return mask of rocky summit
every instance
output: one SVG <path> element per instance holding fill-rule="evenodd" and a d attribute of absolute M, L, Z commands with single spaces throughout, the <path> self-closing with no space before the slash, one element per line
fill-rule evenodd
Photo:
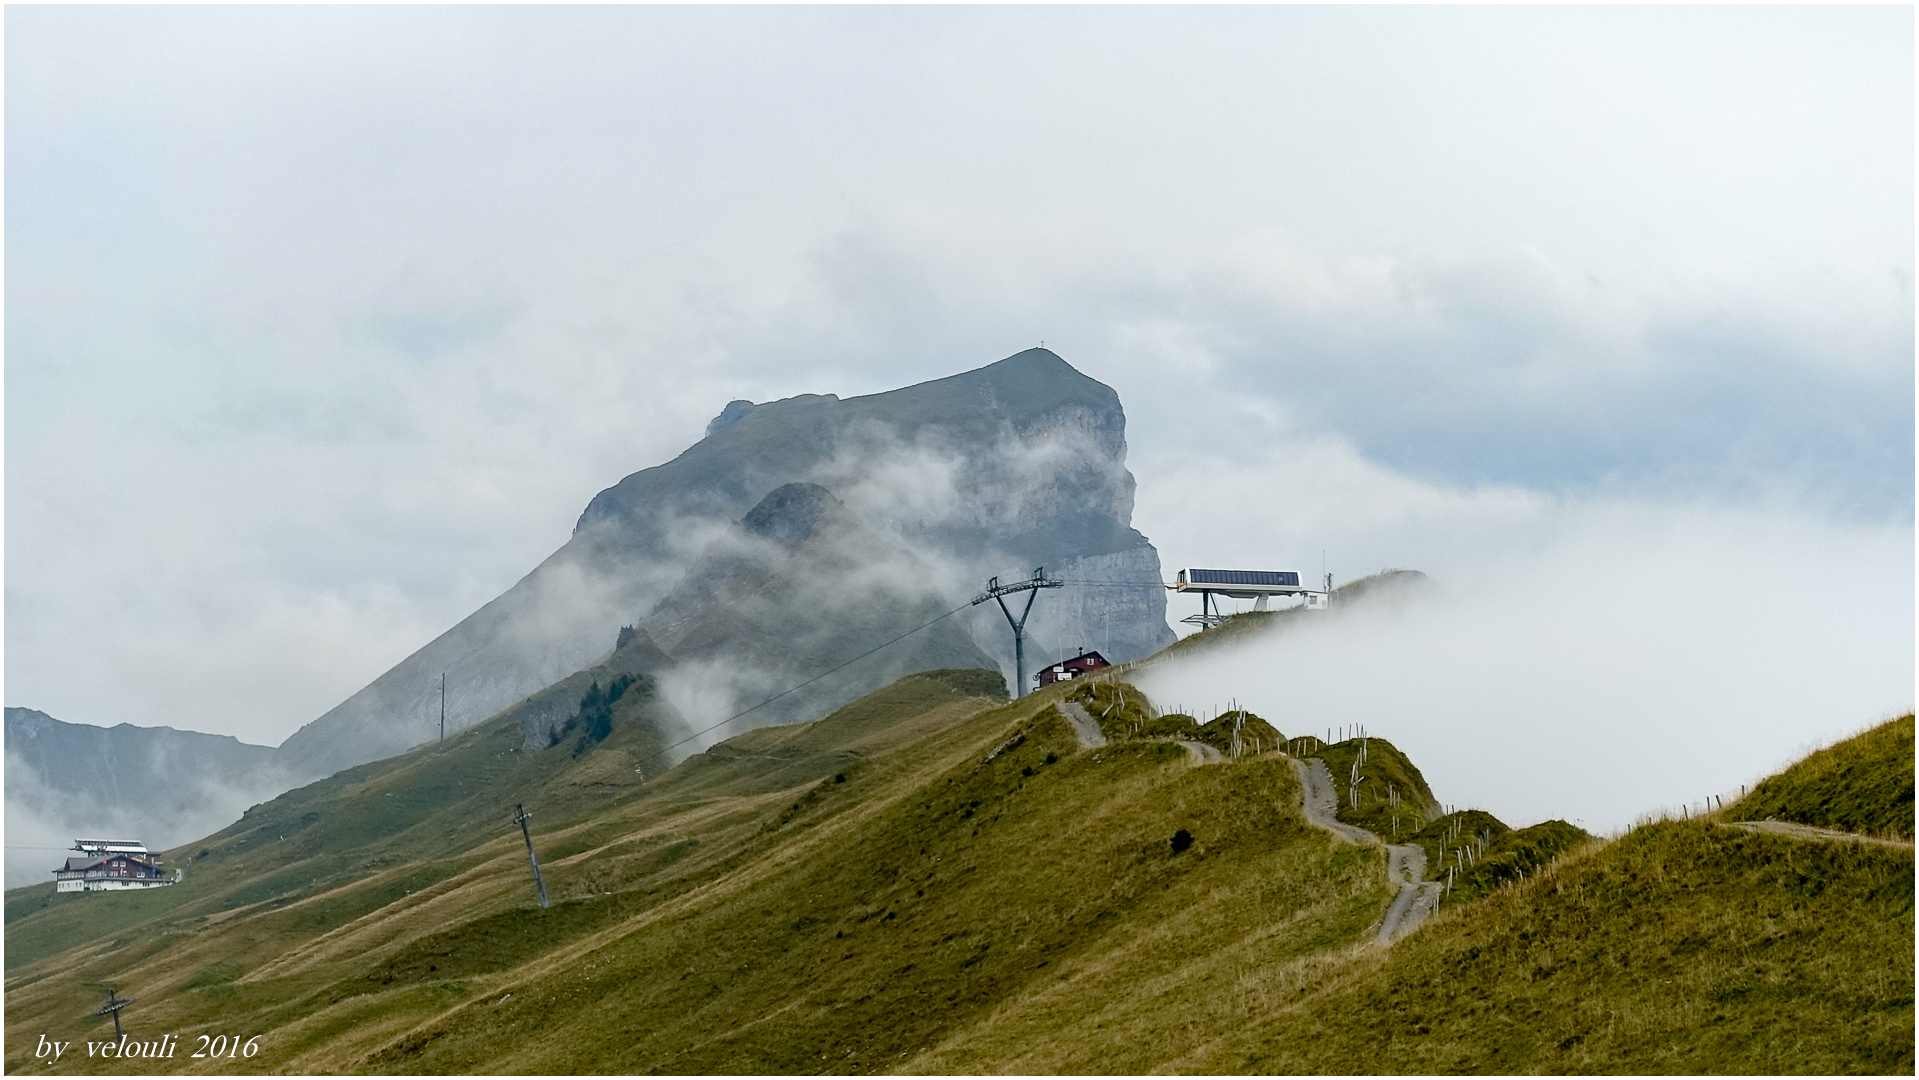
<path fill-rule="evenodd" d="M 966 603 L 994 575 L 1020 579 L 1039 566 L 1072 584 L 1043 595 L 1029 623 L 1028 671 L 1048 656 L 1095 647 L 1115 662 L 1137 658 L 1169 642 L 1157 552 L 1131 525 L 1134 481 L 1125 464 L 1125 418 L 1117 394 L 1045 349 L 1031 349 L 974 371 L 871 396 L 804 395 L 766 403 L 728 402 L 704 438 L 671 461 L 630 475 L 590 500 L 569 541 L 517 584 L 284 742 L 276 760 L 298 776 L 315 777 L 394 754 L 438 736 L 443 671 L 447 730 L 459 730 L 608 659 L 624 628 L 646 636 L 646 649 L 623 651 L 622 666 L 648 669 L 691 727 L 702 727 L 826 672 L 832 673 L 738 719 L 731 729 L 811 718 L 916 669 L 996 666 L 1011 678 L 1012 646 L 1003 618 L 992 605 L 951 615 L 923 630 L 915 629 Z"/>

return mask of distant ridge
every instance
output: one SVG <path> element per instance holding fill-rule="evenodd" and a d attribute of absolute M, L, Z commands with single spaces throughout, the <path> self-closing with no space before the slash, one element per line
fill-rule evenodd
<path fill-rule="evenodd" d="M 241 742 L 236 738 L 161 727 L 139 727 L 124 723 L 109 728 L 61 721 L 37 709 L 9 707 L 4 712 L 9 887 L 44 880 L 61 855 L 38 848 L 64 845 L 82 834 L 117 834 L 140 840 L 158 849 L 201 836 L 233 820 L 250 805 L 275 795 L 294 782 L 274 765 L 275 749 Z"/>

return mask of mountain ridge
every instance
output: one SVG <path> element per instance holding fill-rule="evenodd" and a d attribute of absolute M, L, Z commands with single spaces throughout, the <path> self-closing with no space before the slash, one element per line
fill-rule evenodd
<path fill-rule="evenodd" d="M 801 395 L 731 411 L 733 418 L 668 462 L 629 474 L 591 499 L 567 542 L 509 588 L 281 743 L 279 761 L 307 777 L 401 751 L 437 734 L 440 674 L 447 671 L 446 710 L 449 729 L 462 728 L 595 662 L 620 626 L 634 624 L 672 591 L 712 535 L 730 528 L 771 491 L 791 483 L 817 483 L 873 521 L 886 521 L 902 544 L 932 555 L 945 572 L 944 590 L 959 597 L 967 579 L 1043 564 L 1093 580 L 1159 580 L 1158 553 L 1130 523 L 1134 483 L 1124 464 L 1124 415 L 1117 394 L 1047 351 L 1034 348 L 973 371 L 868 396 Z M 1104 651 L 1123 659 L 1147 653 L 1171 640 L 1158 590 L 1101 588 L 1064 610 L 1040 611 L 1031 630 L 1035 641 L 1103 638 Z M 1008 666 L 1003 628 L 967 615 L 959 620 L 986 654 Z M 855 678 L 828 708 L 880 683 Z M 970 663 L 956 656 L 935 666 Z"/>
<path fill-rule="evenodd" d="M 202 835 L 239 815 L 248 806 L 279 793 L 295 781 L 275 767 L 275 748 L 247 744 L 235 738 L 161 726 L 149 727 L 123 723 L 111 727 L 62 721 L 34 708 L 8 707 L 4 710 L 6 797 L 9 816 L 7 873 L 10 879 L 43 880 L 73 838 L 106 834 L 143 841 L 157 850 Z"/>

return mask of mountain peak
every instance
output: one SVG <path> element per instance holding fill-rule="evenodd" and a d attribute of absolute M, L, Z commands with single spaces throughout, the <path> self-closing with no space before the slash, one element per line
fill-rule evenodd
<path fill-rule="evenodd" d="M 842 399 L 829 394 L 802 394 L 758 404 L 735 399 L 709 425 L 709 434 L 670 461 L 630 474 L 591 499 L 566 545 L 514 587 L 286 741 L 280 754 L 303 772 L 318 776 L 438 737 L 441 675 L 447 675 L 447 730 L 464 727 L 595 662 L 620 627 L 647 618 L 662 649 L 679 660 L 757 653 L 730 668 L 799 679 L 840 663 L 839 643 L 851 641 L 851 623 L 798 651 L 762 628 L 795 624 L 802 602 L 781 577 L 795 567 L 760 566 L 761 582 L 701 617 L 711 589 L 679 586 L 687 574 L 720 558 L 703 547 L 732 524 L 793 550 L 819 544 L 819 532 L 842 515 L 840 500 L 891 539 L 870 540 L 870 548 L 913 566 L 866 635 L 884 641 L 897 622 L 967 594 L 972 582 L 1013 567 L 1048 566 L 1086 581 L 1135 583 L 1159 578 L 1158 555 L 1130 523 L 1134 480 L 1125 467 L 1125 416 L 1117 393 L 1044 348 L 1030 348 L 974 370 L 877 394 Z M 1100 588 L 1068 605 L 1046 605 L 1029 630 L 1029 642 L 1098 640 L 1109 660 L 1137 658 L 1170 640 L 1159 590 Z M 1001 627 L 955 622 L 953 635 L 918 638 L 891 651 L 887 661 L 937 668 L 989 664 L 1004 642 Z M 870 688 L 883 663 L 784 699 L 755 720 L 816 714 Z M 860 572 L 827 559 L 809 580 Z M 927 566 L 941 566 L 946 595 L 935 597 Z M 780 669 L 759 652 L 809 669 Z"/>
<path fill-rule="evenodd" d="M 757 407 L 753 402 L 743 399 L 736 399 L 728 402 L 721 412 L 710 421 L 705 430 L 705 435 L 709 437 L 743 419 Z"/>
<path fill-rule="evenodd" d="M 995 369 L 1024 370 L 1059 373 L 1064 372 L 1083 378 L 1088 378 L 1053 351 L 1042 346 L 1027 349 L 976 370 L 991 371 Z"/>

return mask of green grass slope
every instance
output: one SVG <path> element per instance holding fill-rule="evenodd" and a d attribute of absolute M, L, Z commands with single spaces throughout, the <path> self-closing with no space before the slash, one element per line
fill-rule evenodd
<path fill-rule="evenodd" d="M 1877 726 L 1857 736 L 1814 753 L 1761 783 L 1725 813 L 1725 820 L 1741 821 L 1780 820 L 1844 831 L 1914 839 L 1914 716 L 1909 714 Z"/>
<path fill-rule="evenodd" d="M 1230 756 L 1271 752 L 1286 745 L 1285 736 L 1264 719 L 1244 710 L 1227 711 L 1204 723 L 1184 713 L 1159 713 L 1136 687 L 1114 679 L 1077 682 L 1065 698 L 1082 706 L 1101 728 L 1102 735 L 1110 741 L 1143 740 L 1183 740 L 1208 745 Z"/>
<path fill-rule="evenodd" d="M 643 675 L 612 708 L 613 729 L 603 740 L 591 740 L 584 731 L 571 732 L 560 746 L 540 753 L 526 751 L 520 718 L 514 708 L 449 737 L 444 750 L 431 743 L 387 760 L 352 768 L 249 809 L 238 822 L 204 840 L 166 853 L 167 864 L 186 870 L 182 884 L 133 895 L 55 894 L 52 882 L 6 893 L 6 961 L 9 971 L 102 935 L 157 920 L 210 921 L 235 911 L 280 908 L 323 893 L 333 898 L 305 914 L 309 929 L 359 917 L 385 903 L 393 889 L 404 895 L 474 866 L 477 848 L 498 835 L 520 802 L 549 817 L 565 820 L 592 814 L 639 787 L 636 765 L 657 753 L 678 722 Z"/>
<path fill-rule="evenodd" d="M 1440 806 L 1416 765 L 1388 740 L 1378 737 L 1354 738 L 1335 743 L 1323 743 L 1309 735 L 1301 740 L 1300 755 L 1324 761 L 1339 792 L 1338 819 L 1362 827 L 1390 842 L 1402 842 L 1421 831 L 1440 816 Z M 1358 779 L 1356 791 L 1351 781 Z"/>
<path fill-rule="evenodd" d="M 512 973 L 417 1037 L 373 1057 L 372 1065 L 397 1071 L 646 1071 L 743 1073 L 888 1070 L 1025 994 L 1062 987 L 1076 1000 L 1086 982 L 1166 977 L 1197 954 L 1235 945 L 1258 950 L 1306 949 L 1359 936 L 1387 895 L 1375 859 L 1357 848 L 1338 853 L 1288 807 L 1297 798 L 1287 766 L 1276 756 L 1234 767 L 1195 768 L 1179 748 L 1146 742 L 1085 753 L 1050 709 L 1014 706 L 980 717 L 972 737 L 937 741 L 906 774 L 818 786 L 767 824 L 807 851 L 806 859 L 785 852 L 685 901 L 631 920 L 613 938 L 591 940 Z M 1169 841 L 1178 828 L 1190 829 L 1194 846 L 1177 853 Z M 1010 724 L 1018 744 L 984 759 Z M 1271 924 L 1291 915 L 1296 933 Z"/>
<path fill-rule="evenodd" d="M 238 876 L 240 854 L 226 855 L 226 894 L 181 895 L 168 910 L 13 971 L 7 989 L 8 1068 L 21 1069 L 29 1029 L 80 1039 L 99 1027 L 82 1021 L 105 979 L 142 998 L 133 1029 L 180 1034 L 245 1029 L 271 1054 L 243 1064 L 254 1071 L 864 1071 L 893 1067 L 1033 994 L 1070 1004 L 1086 986 L 1162 987 L 1179 1010 L 1207 1009 L 1208 991 L 1185 986 L 1184 970 L 1234 951 L 1259 957 L 1311 954 L 1360 942 L 1391 894 L 1378 850 L 1341 845 L 1302 822 L 1291 765 L 1275 753 L 1199 768 L 1173 743 L 1145 740 L 1084 752 L 1053 706 L 1064 690 L 1001 706 L 976 672 L 906 679 L 813 725 L 750 732 L 684 763 L 630 799 L 573 816 L 554 811 L 539 838 L 555 906 L 534 908 L 517 833 L 438 853 L 423 849 L 347 881 L 285 879 L 312 873 L 311 858 Z M 371 783 L 408 778 L 422 763 L 402 757 Z M 309 792 L 272 816 L 276 822 L 318 797 Z M 1170 841 L 1183 828 L 1195 841 L 1182 851 Z M 45 909 L 15 921 L 31 932 Z"/>
<path fill-rule="evenodd" d="M 1450 904 L 1469 903 L 1488 895 L 1503 885 L 1520 880 L 1565 854 L 1595 840 L 1593 836 L 1563 820 L 1550 820 L 1520 829 L 1493 834 L 1490 829 L 1477 835 L 1487 838 L 1482 846 L 1468 847 L 1453 856 L 1455 876 L 1444 901 Z M 1440 858 L 1428 864 L 1439 868 L 1447 859 L 1442 847 Z"/>
<path fill-rule="evenodd" d="M 552 749 L 530 754 L 522 745 L 521 707 L 541 705 L 544 693 L 450 738 L 444 751 L 428 745 L 397 757 L 350 769 L 251 809 L 234 825 L 206 839 L 167 853 L 168 864 L 186 868 L 183 884 L 141 893 L 106 895 L 56 894 L 51 882 L 5 893 L 7 971 L 88 942 L 125 942 L 227 920 L 237 911 L 255 919 L 279 908 L 299 907 L 298 930 L 318 931 L 363 917 L 495 857 L 502 838 L 518 840 L 509 823 L 515 805 L 527 804 L 542 831 L 585 819 L 642 795 L 643 771 L 661 769 L 662 730 L 675 730 L 678 720 L 665 711 L 644 679 L 613 704 L 611 734 L 597 742 L 575 729 Z M 845 753 L 828 758 L 806 747 L 809 729 L 861 723 L 858 705 L 817 724 L 779 730 L 770 740 L 750 732 L 741 742 L 794 743 L 766 754 L 748 750 L 731 769 L 689 769 L 659 795 L 715 789 L 782 768 L 812 779 L 866 753 L 852 737 Z M 948 671 L 904 680 L 880 694 L 926 706 L 984 701 L 987 673 Z"/>
<path fill-rule="evenodd" d="M 509 750 L 510 716 L 437 755 L 415 752 L 279 799 L 210 841 L 185 885 L 146 896 L 8 897 L 8 940 L 38 951 L 7 969 L 7 1070 L 118 1073 L 118 1061 L 68 1056 L 53 1070 L 27 1059 L 36 1038 L 99 1039 L 103 1021 L 86 1019 L 107 982 L 141 1000 L 126 1018 L 135 1036 L 259 1035 L 260 1055 L 247 1060 L 140 1062 L 157 1071 L 469 1073 L 1159 1072 L 1884 1072 L 1913 1070 L 1913 862 L 1910 848 L 1749 832 L 1708 818 L 1647 825 L 1607 844 L 1556 821 L 1514 831 L 1479 811 L 1418 818 L 1418 839 L 1465 869 L 1441 912 L 1387 949 L 1375 935 L 1393 893 L 1382 847 L 1344 843 L 1303 821 L 1294 763 L 1273 750 L 1203 765 L 1150 723 L 1162 719 L 1134 688 L 1112 682 L 1066 684 L 1008 704 L 993 673 L 950 671 L 907 677 L 814 723 L 746 732 L 639 783 L 659 732 L 622 694 L 607 738 L 526 755 Z M 1363 788 L 1404 784 L 1402 803 L 1436 808 L 1417 769 L 1384 739 L 1312 749 Z M 522 844 L 502 813 L 517 800 L 531 807 L 553 907 L 534 905 Z M 1074 696 L 1101 720 L 1112 742 L 1083 750 L 1056 706 Z M 1893 797 L 1855 788 L 1878 772 L 1853 770 L 1838 803 Z M 1341 807 L 1368 822 L 1376 804 Z"/>
<path fill-rule="evenodd" d="M 1300 991 L 1261 1016 L 1258 1032 L 1221 1038 L 1167 1067 L 1209 1072 L 1913 1073 L 1913 853 L 1864 844 L 1824 844 L 1745 832 L 1695 820 L 1644 826 L 1613 843 L 1565 859 L 1534 879 L 1496 892 L 1481 903 L 1445 910 L 1394 949 L 1365 953 L 1340 970 L 1276 973 Z"/>

